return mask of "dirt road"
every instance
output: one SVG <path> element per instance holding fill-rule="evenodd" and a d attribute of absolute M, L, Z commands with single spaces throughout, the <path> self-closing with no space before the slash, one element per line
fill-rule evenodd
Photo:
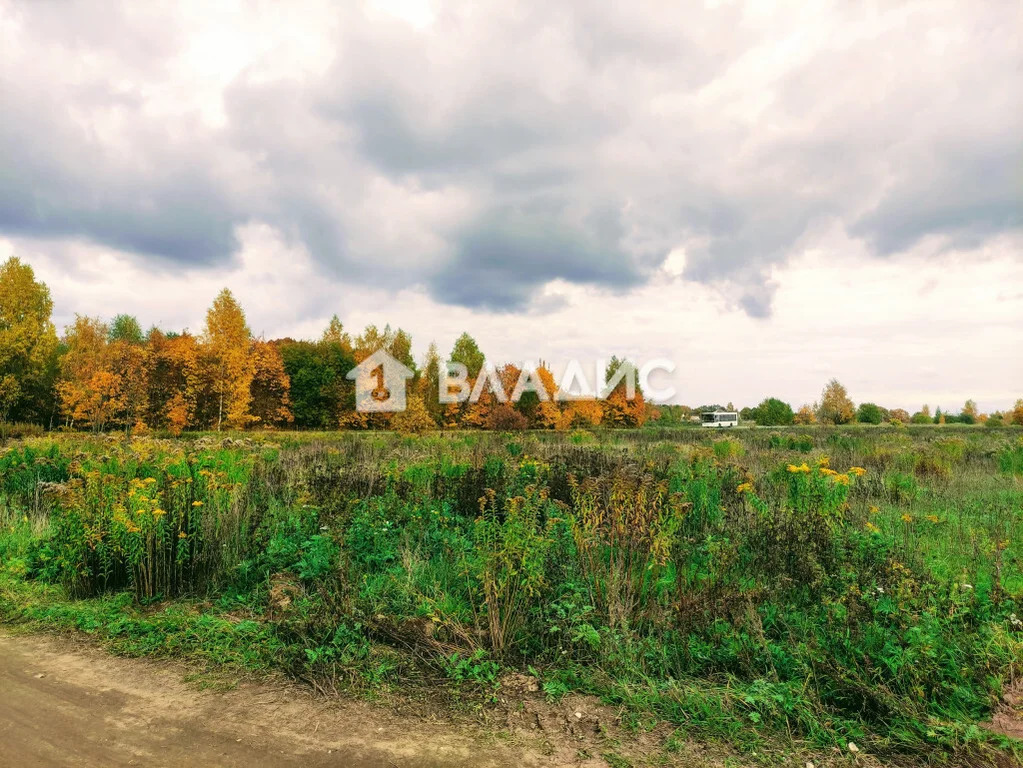
<path fill-rule="evenodd" d="M 164 663 L 111 657 L 99 651 L 59 638 L 5 634 L 0 630 L 0 766 L 15 768 L 112 768 L 116 766 L 242 766 L 252 768 L 275 766 L 342 766 L 350 768 L 421 766 L 526 766 L 550 764 L 528 749 L 461 732 L 453 725 L 405 718 L 363 702 L 327 703 L 294 684 L 244 683 L 227 692 L 204 691 L 183 681 L 186 669 Z"/>

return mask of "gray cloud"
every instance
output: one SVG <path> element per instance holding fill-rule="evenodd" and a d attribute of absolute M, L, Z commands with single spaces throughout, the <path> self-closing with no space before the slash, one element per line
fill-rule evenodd
<path fill-rule="evenodd" d="M 539 292 L 551 279 L 624 291 L 648 281 L 670 249 L 685 248 L 687 280 L 721 286 L 750 317 L 768 317 L 773 295 L 770 271 L 809 245 L 818 227 L 835 222 L 879 256 L 896 257 L 929 236 L 944 238 L 946 248 L 971 247 L 1020 228 L 1019 151 L 1023 122 L 1012 4 L 977 4 L 942 10 L 922 1 L 869 20 L 849 5 L 806 20 L 798 9 L 765 16 L 731 5 L 717 9 L 638 6 L 625 13 L 588 3 L 524 6 L 480 14 L 456 2 L 437 1 L 433 25 L 421 30 L 351 8 L 325 13 L 308 26 L 324 46 L 322 67 L 289 66 L 281 51 L 255 52 L 214 87 L 209 72 L 189 73 L 185 55 L 202 17 L 170 9 L 88 3 L 0 4 L 0 21 L 11 44 L 0 49 L 0 154 L 0 234 L 82 239 L 171 264 L 218 265 L 234 258 L 237 227 L 257 220 L 309 250 L 326 277 L 392 288 L 422 286 L 440 302 L 509 312 L 537 306 Z M 271 36 L 280 30 L 254 10 L 250 20 Z"/>
<path fill-rule="evenodd" d="M 623 290 L 636 286 L 642 281 L 641 271 L 619 244 L 620 229 L 614 211 L 604 211 L 602 216 L 594 214 L 588 222 L 589 228 L 566 229 L 558 215 L 542 211 L 536 212 L 500 210 L 489 213 L 459 234 L 454 257 L 430 278 L 429 286 L 432 296 L 439 301 L 470 307 L 516 310 L 524 308 L 541 285 L 556 279 Z"/>

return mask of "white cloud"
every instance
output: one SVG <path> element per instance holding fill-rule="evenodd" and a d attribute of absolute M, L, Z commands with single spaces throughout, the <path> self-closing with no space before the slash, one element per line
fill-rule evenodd
<path fill-rule="evenodd" d="M 1005 406 L 1022 379 L 1012 332 L 1023 321 L 1019 168 L 1023 115 L 1016 9 L 1007 3 L 906 2 L 875 7 L 837 2 L 663 4 L 519 3 L 487 7 L 459 0 L 371 0 L 365 4 L 103 3 L 21 4 L 0 0 L 0 153 L 15 160 L 0 178 L 0 236 L 51 283 L 61 323 L 75 313 L 135 312 L 143 322 L 198 329 L 213 294 L 228 284 L 246 305 L 254 329 L 269 335 L 315 335 L 334 310 L 352 327 L 389 322 L 447 346 L 466 328 L 496 357 L 673 356 L 680 360 L 681 399 L 748 402 L 767 394 L 811 401 L 827 377 L 838 374 L 857 397 L 908 407 L 975 397 L 988 407 Z"/>

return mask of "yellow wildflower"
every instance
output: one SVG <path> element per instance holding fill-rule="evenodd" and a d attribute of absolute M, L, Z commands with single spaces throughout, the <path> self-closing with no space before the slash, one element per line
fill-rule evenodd
<path fill-rule="evenodd" d="M 166 513 L 166 511 L 160 508 L 157 508 L 153 510 L 153 515 L 156 519 L 157 518 L 164 516 Z"/>
<path fill-rule="evenodd" d="M 911 515 L 907 513 L 903 513 L 901 516 L 901 520 L 906 523 L 909 523 L 913 521 L 913 519 Z"/>
<path fill-rule="evenodd" d="M 850 473 L 858 477 L 865 475 L 867 471 L 864 467 L 854 466 L 849 469 L 849 473 Z"/>
<path fill-rule="evenodd" d="M 787 467 L 787 471 L 791 473 L 809 473 L 810 469 L 805 462 L 803 464 L 798 466 L 790 463 Z"/>
<path fill-rule="evenodd" d="M 179 532 L 178 537 L 179 539 L 183 539 L 187 538 L 187 534 L 183 531 Z"/>
<path fill-rule="evenodd" d="M 838 474 L 836 471 L 831 469 L 823 466 L 818 469 L 822 475 L 829 476 L 834 476 Z"/>
<path fill-rule="evenodd" d="M 818 461 L 818 467 L 829 467 L 830 458 L 827 456 L 822 456 Z"/>
<path fill-rule="evenodd" d="M 192 506 L 195 507 L 199 507 L 203 506 L 203 502 L 198 500 L 194 501 L 193 500 Z"/>
<path fill-rule="evenodd" d="M 869 508 L 869 514 L 874 515 L 879 513 L 879 507 L 875 505 L 871 505 Z"/>
<path fill-rule="evenodd" d="M 835 483 L 844 486 L 848 486 L 850 482 L 849 476 L 845 474 L 838 474 L 836 473 L 833 479 L 834 479 Z"/>
<path fill-rule="evenodd" d="M 738 493 L 752 492 L 753 486 L 751 482 L 745 482 L 739 485 L 738 485 L 736 489 Z"/>
<path fill-rule="evenodd" d="M 152 477 L 148 477 L 143 481 L 147 484 L 152 484 L 156 483 L 156 479 Z"/>
<path fill-rule="evenodd" d="M 866 530 L 872 533 L 879 533 L 880 529 L 872 523 L 868 521 L 865 525 Z"/>
<path fill-rule="evenodd" d="M 935 515 L 931 514 L 926 516 L 926 519 L 931 522 L 931 523 L 936 524 L 939 522 L 939 518 Z"/>

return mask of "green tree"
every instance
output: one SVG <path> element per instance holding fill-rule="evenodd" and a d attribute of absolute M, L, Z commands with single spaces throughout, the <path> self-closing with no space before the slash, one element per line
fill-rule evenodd
<path fill-rule="evenodd" d="M 38 421 L 47 417 L 52 397 L 51 392 L 56 370 L 57 336 L 51 319 L 52 301 L 49 290 L 45 284 L 35 280 L 33 268 L 12 256 L 0 268 L 0 422 L 11 418 Z"/>
<path fill-rule="evenodd" d="M 976 402 L 969 398 L 964 404 L 959 416 L 959 422 L 966 424 L 974 424 L 977 422 L 979 414 Z"/>
<path fill-rule="evenodd" d="M 321 338 L 322 342 L 330 344 L 336 344 L 350 354 L 352 351 L 352 343 L 349 334 L 345 332 L 342 323 L 335 313 L 331 319 Z"/>
<path fill-rule="evenodd" d="M 857 422 L 878 425 L 884 420 L 884 413 L 881 407 L 873 403 L 862 403 L 857 410 L 856 416 Z"/>
<path fill-rule="evenodd" d="M 752 411 L 751 418 L 756 421 L 757 425 L 772 426 L 782 426 L 794 424 L 795 413 L 789 404 L 777 398 L 770 397 L 764 400 Z"/>
<path fill-rule="evenodd" d="M 469 378 L 474 380 L 479 374 L 485 361 L 485 356 L 474 339 L 468 333 L 464 333 L 455 341 L 450 357 L 450 361 L 464 364 L 468 371 Z"/>
<path fill-rule="evenodd" d="M 137 319 L 133 316 L 125 314 L 118 314 L 112 321 L 109 327 L 108 338 L 109 342 L 121 341 L 133 344 L 140 345 L 144 343 L 145 339 L 140 325 Z"/>

